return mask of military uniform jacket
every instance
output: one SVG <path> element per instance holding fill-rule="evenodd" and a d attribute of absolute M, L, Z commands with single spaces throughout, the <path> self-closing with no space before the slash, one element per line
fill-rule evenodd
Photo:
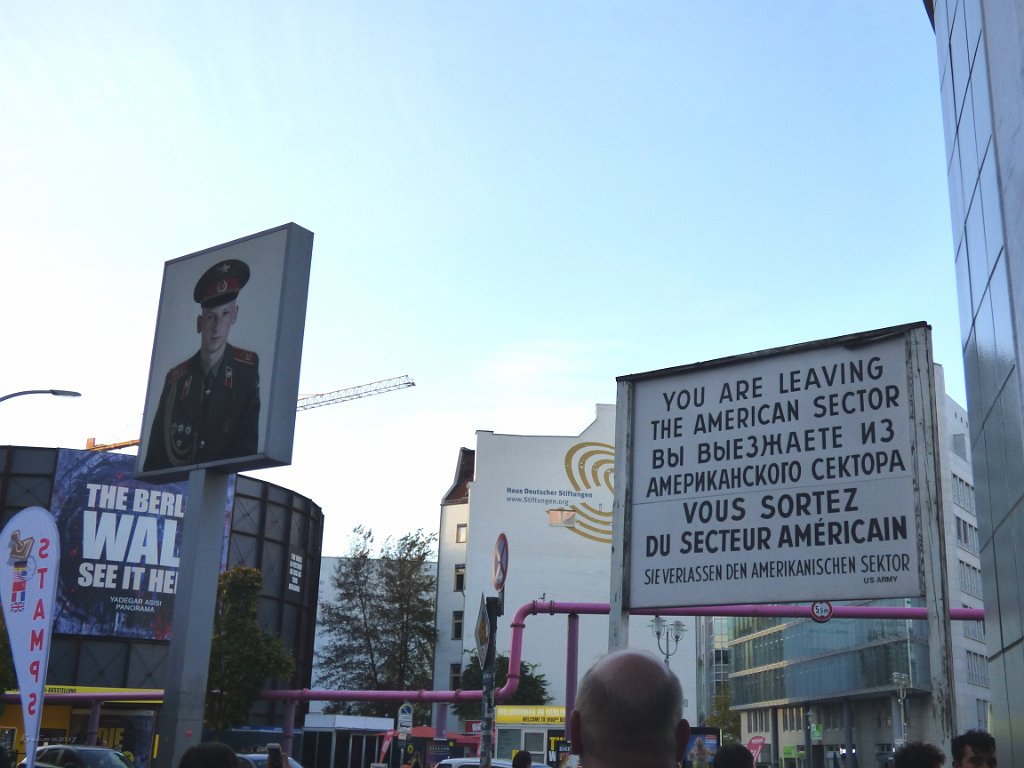
<path fill-rule="evenodd" d="M 199 353 L 170 370 L 167 374 L 150 435 L 144 470 L 150 470 L 191 465 L 257 453 L 260 404 L 259 383 L 259 361 L 256 353 L 226 345 L 221 362 L 205 376 Z"/>

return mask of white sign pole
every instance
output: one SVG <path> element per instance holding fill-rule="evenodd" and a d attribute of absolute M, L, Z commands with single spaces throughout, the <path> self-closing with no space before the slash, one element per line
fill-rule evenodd
<path fill-rule="evenodd" d="M 630 574 L 630 536 L 632 516 L 633 439 L 631 427 L 633 418 L 634 392 L 633 385 L 628 382 L 618 382 L 617 389 L 616 431 L 616 459 L 614 473 L 615 492 L 612 521 L 611 568 L 608 651 L 612 652 L 628 647 Z"/>

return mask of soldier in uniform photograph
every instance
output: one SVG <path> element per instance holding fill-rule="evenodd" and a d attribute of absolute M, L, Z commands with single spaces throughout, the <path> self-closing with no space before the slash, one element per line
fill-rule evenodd
<path fill-rule="evenodd" d="M 260 404 L 258 354 L 227 344 L 229 333 L 238 316 L 237 296 L 250 278 L 250 269 L 245 262 L 234 258 L 217 263 L 203 274 L 195 285 L 193 299 L 201 307 L 196 330 L 202 336 L 199 351 L 187 360 L 175 366 L 167 373 L 150 434 L 144 467 L 146 471 L 198 464 L 257 453 Z"/>

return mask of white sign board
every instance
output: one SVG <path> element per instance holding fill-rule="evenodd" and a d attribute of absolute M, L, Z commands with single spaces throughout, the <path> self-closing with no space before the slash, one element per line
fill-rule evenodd
<path fill-rule="evenodd" d="M 399 732 L 405 734 L 411 733 L 413 725 L 413 709 L 411 704 L 405 703 L 399 707 L 397 722 Z"/>
<path fill-rule="evenodd" d="M 843 338 L 843 344 L 817 343 L 619 379 L 632 386 L 629 491 L 625 504 L 629 521 L 629 606 L 650 607 L 901 597 L 924 594 L 918 560 L 918 527 L 915 488 L 915 391 L 906 332 L 863 339 Z M 617 455 L 628 453 L 620 442 Z"/>

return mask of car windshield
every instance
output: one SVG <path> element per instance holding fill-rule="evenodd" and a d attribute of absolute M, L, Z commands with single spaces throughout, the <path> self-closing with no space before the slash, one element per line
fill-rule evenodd
<path fill-rule="evenodd" d="M 130 762 L 119 753 L 111 750 L 84 750 L 79 753 L 84 768 L 135 768 L 131 762 Z"/>

